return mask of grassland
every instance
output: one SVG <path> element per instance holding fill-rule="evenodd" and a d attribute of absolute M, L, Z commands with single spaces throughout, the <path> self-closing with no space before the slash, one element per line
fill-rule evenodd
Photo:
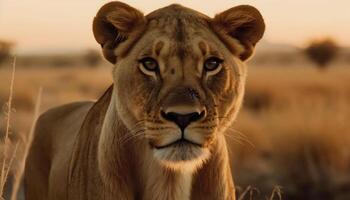
<path fill-rule="evenodd" d="M 248 185 L 252 185 L 259 189 L 263 195 L 267 195 L 276 185 L 281 186 L 284 193 L 284 199 L 340 199 L 350 199 L 350 126 L 348 122 L 350 118 L 350 68 L 340 66 L 332 68 L 327 71 L 320 71 L 309 66 L 284 68 L 251 68 L 247 84 L 247 89 L 245 105 L 233 127 L 245 135 L 241 140 L 242 146 L 232 142 L 234 171 L 236 175 L 236 182 L 244 188 Z"/>
<path fill-rule="evenodd" d="M 271 66 L 267 64 L 259 65 L 255 63 L 250 66 L 244 106 L 236 121 L 230 130 L 232 137 L 227 137 L 231 148 L 233 170 L 235 181 L 239 187 L 238 191 L 241 195 L 249 185 L 254 199 L 263 199 L 267 196 L 271 197 L 271 193 L 277 185 L 281 187 L 283 199 L 314 200 L 330 199 L 341 200 L 350 199 L 350 123 L 350 68 L 349 64 L 336 64 L 327 70 L 319 71 L 309 63 L 303 61 L 285 66 L 281 64 Z M 13 104 L 15 111 L 11 120 L 12 133 L 10 137 L 12 141 L 21 140 L 26 141 L 33 117 L 33 111 L 39 87 L 43 86 L 41 112 L 58 105 L 73 101 L 98 98 L 111 83 L 110 67 L 104 66 L 98 68 L 70 67 L 51 68 L 45 67 L 37 68 L 22 66 L 17 66 Z M 8 97 L 11 71 L 11 67 L 1 67 L 0 72 L 0 105 L 4 105 Z M 5 124 L 0 125 L 0 137 L 5 131 Z M 5 114 L 0 117 L 1 123 L 5 122 Z M 249 199 L 249 193 L 242 199 Z"/>

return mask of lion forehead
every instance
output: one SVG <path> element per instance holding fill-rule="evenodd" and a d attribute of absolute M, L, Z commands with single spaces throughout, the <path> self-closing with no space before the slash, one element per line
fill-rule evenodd
<path fill-rule="evenodd" d="M 154 11 L 147 15 L 146 18 L 148 21 L 164 19 L 177 19 L 181 18 L 194 23 L 199 23 L 206 24 L 210 19 L 209 17 L 199 12 L 189 8 L 187 8 L 177 4 L 173 4 L 168 6 Z"/>
<path fill-rule="evenodd" d="M 146 30 L 140 38 L 139 42 L 135 43 L 136 49 L 139 49 L 143 54 L 147 55 L 152 53 L 159 54 L 160 49 L 167 50 L 167 54 L 171 56 L 177 56 L 180 60 L 187 56 L 194 58 L 196 56 L 194 55 L 201 56 L 207 51 L 215 52 L 214 55 L 219 54 L 216 52 L 225 52 L 231 54 L 232 52 L 228 51 L 225 44 L 212 29 L 211 24 L 212 19 L 205 15 L 192 9 L 181 6 L 181 5 L 174 4 L 169 6 L 159 9 L 151 13 L 146 16 L 147 22 Z M 235 55 L 242 51 L 241 44 L 237 41 L 233 41 L 236 50 Z"/>

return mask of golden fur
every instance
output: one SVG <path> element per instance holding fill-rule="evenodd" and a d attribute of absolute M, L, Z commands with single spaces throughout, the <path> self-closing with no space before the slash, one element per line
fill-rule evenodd
<path fill-rule="evenodd" d="M 50 110 L 43 114 L 38 121 L 34 140 L 27 161 L 25 178 L 26 200 L 79 199 L 83 200 L 120 199 L 139 199 L 150 200 L 179 199 L 183 200 L 196 199 L 200 200 L 207 199 L 235 199 L 234 186 L 230 169 L 228 152 L 224 133 L 236 117 L 243 98 L 246 73 L 245 60 L 251 56 L 255 45 L 262 37 L 264 30 L 264 22 L 259 12 L 251 6 L 240 6 L 232 8 L 211 18 L 195 11 L 178 5 L 172 5 L 155 11 L 145 16 L 137 10 L 121 2 L 111 2 L 101 8 L 94 19 L 93 29 L 96 40 L 101 45 L 105 58 L 113 64 L 113 84 L 97 102 L 74 103 Z M 208 60 L 213 57 L 221 60 L 214 70 L 203 67 Z M 157 67 L 154 71 L 145 67 L 143 62 L 144 58 L 156 60 Z"/>

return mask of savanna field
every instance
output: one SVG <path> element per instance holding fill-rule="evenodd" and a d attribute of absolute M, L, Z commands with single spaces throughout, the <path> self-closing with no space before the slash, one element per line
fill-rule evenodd
<path fill-rule="evenodd" d="M 344 200 L 350 200 L 350 56 L 342 56 L 329 64 L 328 68 L 319 69 L 303 55 L 298 53 L 268 52 L 261 52 L 249 64 L 249 68 L 244 105 L 236 121 L 227 132 L 227 139 L 229 143 L 234 177 L 238 192 L 239 200 L 248 199 Z M 12 116 L 10 120 L 10 133 L 9 137 L 12 145 L 8 150 L 7 160 L 11 159 L 15 144 L 20 140 L 19 146 L 27 141 L 33 119 L 36 100 L 40 87 L 43 88 L 40 106 L 40 114 L 50 108 L 73 101 L 97 99 L 112 82 L 111 77 L 111 66 L 105 62 L 94 67 L 88 67 L 83 63 L 77 62 L 72 66 L 61 57 L 47 58 L 22 58 L 18 55 L 15 74 Z M 4 139 L 6 130 L 6 120 L 8 113 L 7 104 L 10 86 L 12 69 L 11 61 L 0 65 L 0 103 L 3 107 L 1 114 L 0 136 Z M 18 146 L 14 159 L 12 174 L 19 165 L 22 151 Z M 7 182 L 11 183 L 11 171 Z M 46 61 L 55 60 L 54 65 Z"/>

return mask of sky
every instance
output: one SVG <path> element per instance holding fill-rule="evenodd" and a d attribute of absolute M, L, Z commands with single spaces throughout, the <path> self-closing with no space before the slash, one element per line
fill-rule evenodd
<path fill-rule="evenodd" d="M 91 28 L 93 17 L 101 6 L 108 1 L 96 0 L 0 0 L 0 39 L 4 39 L 12 41 L 16 43 L 16 49 L 17 53 L 41 53 L 75 51 L 84 50 L 90 48 L 99 48 L 94 39 Z M 248 4 L 254 6 L 260 10 L 266 22 L 266 31 L 264 39 L 270 43 L 302 46 L 312 38 L 333 37 L 341 46 L 350 46 L 350 0 L 338 0 L 334 1 L 326 0 L 217 0 L 213 1 L 205 0 L 179 0 L 175 1 L 165 0 L 125 0 L 124 2 L 142 11 L 146 14 L 154 10 L 168 5 L 172 3 L 179 3 L 185 6 L 193 8 L 210 16 L 235 6 L 243 4 Z"/>

